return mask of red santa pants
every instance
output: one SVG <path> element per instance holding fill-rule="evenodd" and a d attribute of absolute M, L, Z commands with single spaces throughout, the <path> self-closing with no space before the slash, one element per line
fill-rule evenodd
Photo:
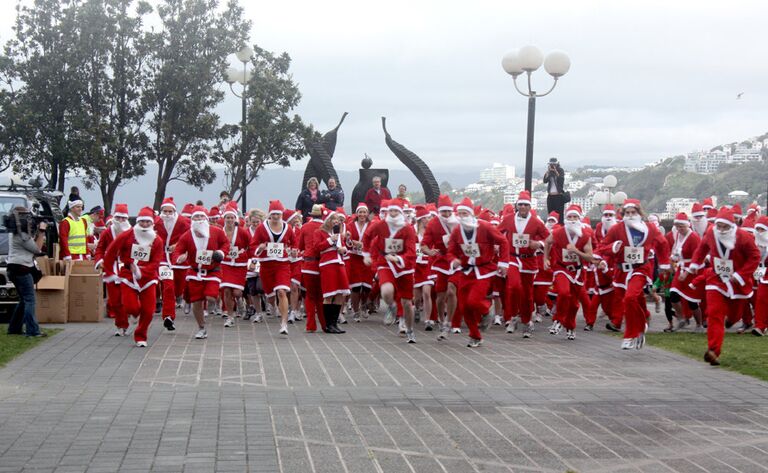
<path fill-rule="evenodd" d="M 599 288 L 596 288 L 598 292 L 591 297 L 588 308 L 586 309 L 585 318 L 588 324 L 593 324 L 596 322 L 598 309 L 601 306 L 606 315 L 612 320 L 612 302 L 614 291 L 602 294 L 599 293 Z"/>
<path fill-rule="evenodd" d="M 124 313 L 124 309 L 121 302 L 121 285 L 114 282 L 106 282 L 107 298 L 106 304 L 108 316 L 114 318 L 116 327 L 126 329 L 128 328 L 127 318 Z"/>
<path fill-rule="evenodd" d="M 582 286 L 581 290 L 579 293 L 579 300 L 585 321 L 586 325 L 594 325 L 596 318 L 592 316 L 589 311 L 590 301 L 590 297 L 587 291 L 586 287 Z"/>
<path fill-rule="evenodd" d="M 561 323 L 566 330 L 574 330 L 576 326 L 576 316 L 578 309 L 578 302 L 582 290 L 584 290 L 583 286 L 574 283 L 563 273 L 556 273 L 554 276 L 554 289 L 557 295 L 556 303 L 557 307 L 556 317 Z"/>
<path fill-rule="evenodd" d="M 741 318 L 741 310 L 746 300 L 738 299 L 732 299 L 715 290 L 706 290 L 706 297 L 707 328 L 708 348 L 713 351 L 719 358 L 725 333 L 725 322 L 726 318 L 732 324 L 738 322 Z"/>
<path fill-rule="evenodd" d="M 754 298 L 755 320 L 756 329 L 765 330 L 768 326 L 768 284 L 758 284 L 758 288 L 756 292 L 756 296 Z"/>
<path fill-rule="evenodd" d="M 621 323 L 621 319 L 617 314 L 622 314 L 626 320 L 624 338 L 636 338 L 645 331 L 646 318 L 648 313 L 646 308 L 645 295 L 643 291 L 647 283 L 647 278 L 643 275 L 639 275 L 630 277 L 626 290 L 617 286 L 614 290 L 614 311 L 612 322 L 618 327 Z"/>
<path fill-rule="evenodd" d="M 534 282 L 535 274 L 531 273 L 521 272 L 517 266 L 510 265 L 507 274 L 507 285 L 506 292 L 507 296 L 504 300 L 504 320 L 508 321 L 513 317 L 519 313 L 521 318 L 521 323 L 527 324 L 530 322 L 532 313 L 534 309 Z"/>
<path fill-rule="evenodd" d="M 548 297 L 548 293 L 551 285 L 552 284 L 549 283 L 545 284 L 534 284 L 533 295 L 534 293 L 534 302 L 537 307 L 543 305 L 547 305 L 551 309 L 553 304 L 552 300 Z"/>
<path fill-rule="evenodd" d="M 126 326 L 127 328 L 127 316 L 137 316 L 139 319 L 137 327 L 134 333 L 134 340 L 137 342 L 147 340 L 147 333 L 154 313 L 156 301 L 156 288 L 152 285 L 140 292 L 132 288 L 125 284 L 121 284 L 121 300 L 124 310 Z"/>
<path fill-rule="evenodd" d="M 175 304 L 177 298 L 182 297 L 185 288 L 187 269 L 173 269 L 173 279 L 165 280 L 161 281 L 162 287 L 162 318 L 169 317 L 174 320 L 176 315 Z"/>
<path fill-rule="evenodd" d="M 478 325 L 483 315 L 488 314 L 491 303 L 488 296 L 492 281 L 492 278 L 477 279 L 471 272 L 469 275 L 459 272 L 451 276 L 451 282 L 455 284 L 457 289 L 457 298 L 459 302 L 457 305 L 457 313 L 460 307 L 466 324 L 469 330 L 469 337 L 476 339 L 483 339 Z"/>
<path fill-rule="evenodd" d="M 321 287 L 320 274 L 314 274 L 302 273 L 302 284 L 306 291 L 305 300 L 306 318 L 307 316 L 306 327 L 306 331 L 313 332 L 317 330 L 317 322 L 319 319 L 320 327 L 325 331 L 325 322 L 323 312 L 323 296 Z"/>

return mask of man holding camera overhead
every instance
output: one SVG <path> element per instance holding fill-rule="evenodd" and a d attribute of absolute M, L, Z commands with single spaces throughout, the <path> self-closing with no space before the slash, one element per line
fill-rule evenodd
<path fill-rule="evenodd" d="M 46 222 L 37 223 L 27 208 L 20 206 L 15 208 L 10 215 L 6 216 L 5 226 L 12 233 L 9 239 L 9 248 L 7 272 L 9 280 L 14 284 L 19 296 L 19 302 L 10 320 L 7 334 L 12 335 L 22 335 L 22 324 L 25 328 L 24 334 L 29 337 L 43 337 L 47 335 L 41 332 L 35 316 L 35 293 L 34 284 L 42 275 L 34 264 L 34 258 L 42 254 L 45 237 Z"/>

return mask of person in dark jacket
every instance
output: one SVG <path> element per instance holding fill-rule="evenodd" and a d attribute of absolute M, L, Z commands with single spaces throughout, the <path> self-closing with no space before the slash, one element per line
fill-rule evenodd
<path fill-rule="evenodd" d="M 343 208 L 344 200 L 344 192 L 337 184 L 336 180 L 333 178 L 329 178 L 328 183 L 327 190 L 323 191 L 321 195 L 321 203 L 324 203 L 328 209 L 334 211 L 338 208 Z"/>
<path fill-rule="evenodd" d="M 543 181 L 547 188 L 547 209 L 548 213 L 555 211 L 560 215 L 560 224 L 563 224 L 564 207 L 566 202 L 564 188 L 564 179 L 565 173 L 563 169 L 560 165 L 557 158 L 550 159 L 546 173 L 544 174 Z"/>
<path fill-rule="evenodd" d="M 321 203 L 321 193 L 319 189 L 319 180 L 315 177 L 311 177 L 307 182 L 306 188 L 299 195 L 296 202 L 296 210 L 300 210 L 303 216 L 307 217 L 311 214 L 312 206 Z"/>

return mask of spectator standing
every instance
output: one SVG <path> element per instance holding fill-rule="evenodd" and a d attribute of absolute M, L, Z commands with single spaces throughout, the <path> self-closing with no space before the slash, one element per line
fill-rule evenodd
<path fill-rule="evenodd" d="M 391 194 L 389 190 L 381 185 L 381 176 L 373 176 L 372 183 L 373 187 L 366 192 L 365 202 L 368 207 L 371 214 L 374 215 L 378 215 L 381 205 L 382 200 L 391 200 Z"/>
<path fill-rule="evenodd" d="M 564 171 L 557 159 L 553 157 L 549 160 L 548 168 L 543 178 L 543 182 L 547 187 L 547 209 L 548 213 L 557 212 L 560 217 L 559 223 L 563 224 L 564 207 L 566 202 L 564 188 Z"/>
<path fill-rule="evenodd" d="M 321 195 L 321 203 L 324 203 L 328 209 L 334 211 L 339 208 L 343 208 L 344 202 L 344 193 L 340 186 L 337 185 L 335 178 L 329 178 L 328 183 L 327 190 L 323 191 Z M 302 214 L 303 215 L 309 215 L 307 214 Z"/>
<path fill-rule="evenodd" d="M 295 209 L 301 211 L 302 215 L 306 217 L 310 215 L 313 205 L 321 203 L 321 193 L 319 189 L 319 180 L 315 177 L 310 177 L 307 182 L 306 187 L 298 196 Z"/>
<path fill-rule="evenodd" d="M 7 272 L 9 279 L 16 289 L 19 296 L 19 301 L 9 323 L 8 330 L 8 335 L 22 335 L 22 325 L 25 329 L 24 334 L 29 337 L 45 337 L 45 333 L 41 332 L 35 316 L 35 291 L 34 284 L 41 274 L 34 265 L 34 258 L 42 253 L 45 236 L 46 225 L 43 221 L 35 228 L 30 228 L 31 214 L 29 210 L 22 206 L 16 207 L 10 216 L 27 228 L 16 228 L 9 240 L 9 248 Z"/>

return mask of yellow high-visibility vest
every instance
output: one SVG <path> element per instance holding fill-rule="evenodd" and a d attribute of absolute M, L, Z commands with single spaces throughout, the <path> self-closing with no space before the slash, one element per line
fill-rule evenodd
<path fill-rule="evenodd" d="M 69 253 L 73 255 L 83 255 L 87 253 L 86 240 L 86 222 L 81 218 L 76 221 L 69 216 L 64 219 L 69 223 L 68 245 Z"/>

